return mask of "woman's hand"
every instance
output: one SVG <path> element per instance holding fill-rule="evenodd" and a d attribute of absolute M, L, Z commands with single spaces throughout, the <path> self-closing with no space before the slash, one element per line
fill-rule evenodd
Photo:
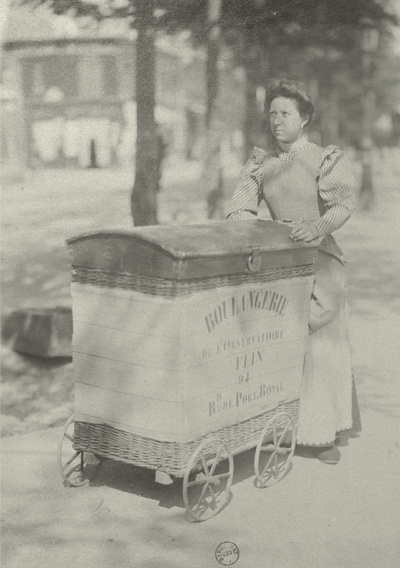
<path fill-rule="evenodd" d="M 319 232 L 317 228 L 311 223 L 302 222 L 302 223 L 294 228 L 288 237 L 295 242 L 302 241 L 307 242 L 311 242 L 319 238 Z"/>

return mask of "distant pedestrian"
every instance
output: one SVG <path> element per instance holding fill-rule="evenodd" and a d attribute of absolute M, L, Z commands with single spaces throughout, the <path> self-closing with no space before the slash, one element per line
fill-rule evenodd
<path fill-rule="evenodd" d="M 323 462 L 333 464 L 339 462 L 340 454 L 336 441 L 351 429 L 356 431 L 361 429 L 353 381 L 348 330 L 348 310 L 346 296 L 346 268 L 343 254 L 331 234 L 348 220 L 355 206 L 353 192 L 354 179 L 348 157 L 336 146 L 321 147 L 308 141 L 303 129 L 311 122 L 314 109 L 313 103 L 301 84 L 293 81 L 277 81 L 268 91 L 266 100 L 272 134 L 277 143 L 274 151 L 267 153 L 257 147 L 242 170 L 227 215 L 229 219 L 252 219 L 256 217 L 259 205 L 264 199 L 274 220 L 288 223 L 293 228 L 290 236 L 293 241 L 315 242 L 320 246 L 309 315 L 309 338 L 303 374 L 297 442 L 301 445 L 313 447 L 316 456 Z"/>
<path fill-rule="evenodd" d="M 162 172 L 162 168 L 163 162 L 165 158 L 168 146 L 161 128 L 158 124 L 157 126 L 156 136 L 157 150 L 157 179 L 156 192 L 160 191 L 161 183 Z"/>

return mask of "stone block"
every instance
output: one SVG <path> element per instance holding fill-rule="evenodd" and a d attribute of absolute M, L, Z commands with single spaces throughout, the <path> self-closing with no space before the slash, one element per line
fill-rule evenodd
<path fill-rule="evenodd" d="M 31 355 L 51 358 L 56 357 L 72 357 L 72 312 L 71 308 L 58 306 L 54 308 L 32 309 L 27 309 L 15 311 L 6 317 L 2 325 L 2 340 L 15 351 L 22 353 Z"/>

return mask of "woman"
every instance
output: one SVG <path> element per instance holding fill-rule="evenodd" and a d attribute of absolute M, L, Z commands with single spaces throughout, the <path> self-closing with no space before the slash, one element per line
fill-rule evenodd
<path fill-rule="evenodd" d="M 316 455 L 324 463 L 338 463 L 340 454 L 337 444 L 347 430 L 361 430 L 352 377 L 346 296 L 346 270 L 343 255 L 331 234 L 347 221 L 355 206 L 352 190 L 354 181 L 349 161 L 345 154 L 336 146 L 321 147 L 309 142 L 303 131 L 312 118 L 314 107 L 302 84 L 292 81 L 278 81 L 269 89 L 266 100 L 269 110 L 271 131 L 278 144 L 276 151 L 267 153 L 257 147 L 239 175 L 238 183 L 227 214 L 228 219 L 250 219 L 256 216 L 260 202 L 264 199 L 274 220 L 289 223 L 293 228 L 289 237 L 294 241 L 316 242 L 320 245 L 310 309 L 308 346 L 303 375 L 297 443 L 306 446 L 312 446 Z"/>

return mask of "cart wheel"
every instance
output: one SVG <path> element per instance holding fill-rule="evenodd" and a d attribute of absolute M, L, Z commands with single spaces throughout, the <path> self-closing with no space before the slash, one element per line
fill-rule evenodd
<path fill-rule="evenodd" d="M 186 509 L 190 517 L 198 521 L 204 521 L 217 514 L 222 508 L 228 499 L 232 482 L 234 467 L 232 454 L 227 444 L 215 438 L 205 440 L 195 451 L 185 471 L 183 486 L 183 497 Z"/>
<path fill-rule="evenodd" d="M 296 443 L 296 427 L 291 416 L 285 412 L 270 419 L 265 426 L 260 437 L 256 448 L 254 464 L 256 479 L 257 477 L 256 485 L 261 488 L 269 487 L 280 481 L 287 471 L 291 462 Z M 271 431 L 273 437 L 271 442 Z"/>
<path fill-rule="evenodd" d="M 101 463 L 99 459 L 90 451 L 75 450 L 74 443 L 74 414 L 68 420 L 64 427 L 58 446 L 58 461 L 61 475 L 65 485 L 77 487 L 84 485 L 93 479 Z"/>

